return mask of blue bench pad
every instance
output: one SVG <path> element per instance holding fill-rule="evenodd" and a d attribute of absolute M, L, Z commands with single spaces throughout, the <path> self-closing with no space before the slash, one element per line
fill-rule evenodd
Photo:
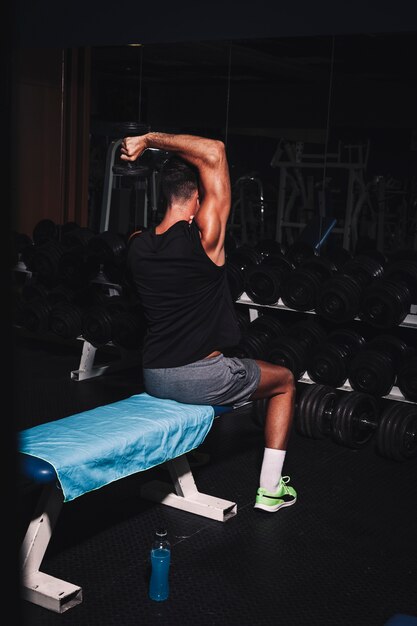
<path fill-rule="evenodd" d="M 22 453 L 49 463 L 54 469 L 63 492 L 64 503 L 77 497 L 140 471 L 144 471 L 193 450 L 203 442 L 212 425 L 215 414 L 230 411 L 230 407 L 215 407 L 204 405 L 187 405 L 171 400 L 162 400 L 141 392 L 128 398 L 21 431 L 18 435 L 18 450 Z M 51 474 L 45 464 L 35 462 L 23 463 L 26 473 L 36 472 L 38 482 L 50 482 Z"/>

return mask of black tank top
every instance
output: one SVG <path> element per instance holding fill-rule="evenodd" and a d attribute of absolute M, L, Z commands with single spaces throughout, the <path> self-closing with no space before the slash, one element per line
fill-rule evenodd
<path fill-rule="evenodd" d="M 225 266 L 218 267 L 207 255 L 201 243 L 199 230 L 194 222 L 180 221 L 158 236 L 153 228 L 137 235 L 130 241 L 127 260 L 129 270 L 143 307 L 148 326 L 143 349 L 143 368 L 158 368 L 175 367 L 188 364 L 204 358 L 213 351 L 236 345 L 241 337 L 236 313 L 229 288 Z"/>

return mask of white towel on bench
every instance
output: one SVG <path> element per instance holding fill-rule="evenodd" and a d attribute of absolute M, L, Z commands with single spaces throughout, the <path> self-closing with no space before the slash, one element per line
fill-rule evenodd
<path fill-rule="evenodd" d="M 214 407 L 204 405 L 188 405 L 169 400 L 162 400 L 143 393 L 128 398 L 21 431 L 18 438 L 18 447 L 20 452 L 45 460 L 54 467 L 63 492 L 65 502 L 102 487 L 114 481 L 151 468 L 190 451 L 202 444 L 214 420 Z"/>

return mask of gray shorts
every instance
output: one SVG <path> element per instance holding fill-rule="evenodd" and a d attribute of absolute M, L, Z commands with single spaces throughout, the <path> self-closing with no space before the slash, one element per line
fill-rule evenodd
<path fill-rule="evenodd" d="M 234 405 L 248 401 L 259 385 L 261 371 L 255 360 L 246 358 L 226 357 L 222 355 L 205 359 L 183 366 L 168 368 L 143 369 L 145 391 L 155 397 L 172 399 L 182 403 L 212 405 Z"/>

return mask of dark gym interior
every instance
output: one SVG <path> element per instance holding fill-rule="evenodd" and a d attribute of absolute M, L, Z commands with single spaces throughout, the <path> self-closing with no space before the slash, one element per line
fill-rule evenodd
<path fill-rule="evenodd" d="M 10 512 L 7 518 L 12 556 L 8 579 L 12 618 L 7 622 L 24 626 L 115 626 L 199 624 L 203 626 L 412 626 L 417 623 L 417 543 L 415 538 L 417 457 L 417 25 L 407 11 L 379 11 L 379 22 L 362 12 L 362 25 L 349 13 L 328 25 L 318 10 L 302 23 L 296 12 L 268 25 L 266 6 L 262 24 L 250 12 L 215 29 L 209 18 L 204 29 L 184 33 L 185 24 L 196 25 L 168 12 L 179 37 L 166 36 L 168 19 L 159 34 L 150 28 L 156 7 L 139 16 L 133 11 L 124 34 L 103 10 L 102 30 L 85 37 L 86 22 L 71 33 L 72 14 L 67 15 L 67 29 L 51 7 L 51 26 L 60 25 L 38 42 L 48 15 L 18 2 L 21 13 L 10 67 L 11 141 L 10 248 L 10 341 L 12 366 L 4 379 L 6 394 L 12 390 L 12 423 L 8 424 L 9 473 L 17 478 L 7 484 Z M 233 354 L 275 359 L 291 368 L 297 380 L 297 407 L 284 468 L 298 492 L 297 504 L 270 516 L 253 508 L 263 448 L 262 405 L 249 405 L 216 418 L 203 444 L 188 459 L 199 491 L 237 503 L 237 515 L 223 522 L 146 500 L 138 494 L 145 481 L 170 478 L 163 464 L 64 503 L 40 570 L 83 588 L 83 601 L 60 614 L 20 597 L 20 548 L 42 489 L 19 472 L 18 432 L 123 399 L 144 391 L 140 366 L 143 321 L 134 307 L 135 322 L 121 299 L 125 294 L 124 256 L 129 233 L 156 223 L 164 211 L 158 188 L 158 163 L 150 159 L 134 174 L 122 170 L 114 143 L 143 126 L 159 131 L 192 133 L 220 139 L 226 144 L 232 188 L 232 205 L 226 242 L 230 282 L 244 338 Z M 157 527 L 166 527 L 172 548 L 169 599 L 156 603 L 148 598 L 150 544 Z M 87 295 L 82 316 L 68 302 L 76 289 Z M 83 254 L 71 256 L 73 244 L 83 235 Z M 119 297 L 112 314 L 106 307 L 109 296 Z"/>

